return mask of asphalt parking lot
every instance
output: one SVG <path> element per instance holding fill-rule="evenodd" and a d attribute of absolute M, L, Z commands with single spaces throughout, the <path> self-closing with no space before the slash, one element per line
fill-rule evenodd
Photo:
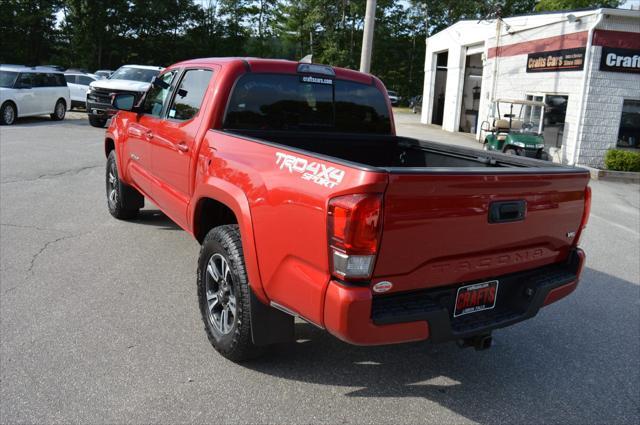
<path fill-rule="evenodd" d="M 572 423 L 640 423 L 640 193 L 638 185 L 593 181 L 593 212 L 583 244 L 589 260 L 580 286 L 572 296 L 545 309 L 536 318 L 495 333 L 495 346 L 487 351 L 460 350 L 455 344 L 433 345 L 424 343 L 368 348 L 349 346 L 305 323 L 297 324 L 297 343 L 275 349 L 266 358 L 239 367 L 216 354 L 207 341 L 196 302 L 195 277 L 198 243 L 149 204 L 138 221 L 115 221 L 107 212 L 104 191 L 103 130 L 90 127 L 82 113 L 73 113 L 60 123 L 45 118 L 28 119 L 0 129 L 0 423 L 47 423 L 202 422 L 215 423 Z"/>

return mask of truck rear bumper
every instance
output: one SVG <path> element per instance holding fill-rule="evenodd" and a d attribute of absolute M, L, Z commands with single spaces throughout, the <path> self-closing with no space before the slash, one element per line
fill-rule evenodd
<path fill-rule="evenodd" d="M 535 316 L 541 308 L 570 294 L 577 286 L 585 257 L 583 250 L 574 249 L 565 262 L 503 276 L 497 278 L 500 282 L 495 308 L 454 318 L 452 314 L 458 287 L 472 282 L 437 289 L 372 297 L 369 287 L 350 286 L 331 280 L 326 294 L 324 314 L 325 327 L 330 333 L 349 343 L 360 345 L 377 345 L 407 342 L 429 339 L 434 342 L 440 342 L 462 339 L 491 332 L 492 330 L 508 326 Z"/>

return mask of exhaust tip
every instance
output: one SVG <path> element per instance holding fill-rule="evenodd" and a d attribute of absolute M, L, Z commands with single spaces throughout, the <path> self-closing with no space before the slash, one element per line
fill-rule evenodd
<path fill-rule="evenodd" d="M 461 348 L 473 347 L 477 351 L 481 351 L 489 349 L 492 345 L 492 338 L 491 334 L 486 334 L 484 335 L 480 335 L 463 339 L 458 341 L 458 346 Z"/>

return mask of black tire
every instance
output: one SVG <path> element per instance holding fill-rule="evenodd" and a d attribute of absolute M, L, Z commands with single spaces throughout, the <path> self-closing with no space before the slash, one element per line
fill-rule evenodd
<path fill-rule="evenodd" d="M 541 153 L 540 151 L 539 159 L 546 161 L 550 161 L 550 158 L 548 153 L 544 151 L 542 151 Z"/>
<path fill-rule="evenodd" d="M 504 153 L 508 155 L 517 155 L 517 151 L 514 149 L 509 148 L 504 150 Z"/>
<path fill-rule="evenodd" d="M 14 124 L 17 117 L 17 113 L 16 108 L 11 102 L 5 102 L 0 109 L 0 125 L 10 125 Z"/>
<path fill-rule="evenodd" d="M 240 233 L 237 225 L 224 225 L 212 229 L 205 238 L 202 244 L 198 261 L 197 280 L 197 289 L 198 301 L 207 336 L 213 347 L 224 357 L 235 362 L 242 362 L 259 356 L 264 353 L 265 347 L 253 344 L 250 315 L 250 290 L 245 266 Z M 228 273 L 215 272 L 219 277 L 217 281 L 212 273 L 208 271 L 208 267 L 212 261 L 212 266 L 219 270 L 215 263 L 222 259 L 226 260 Z M 235 305 L 235 310 L 230 327 L 221 331 L 218 322 L 222 322 L 222 317 L 229 318 L 232 295 Z M 216 318 L 215 313 L 216 308 L 229 308 L 227 315 Z M 224 291 L 220 288 L 226 288 L 228 292 L 226 307 L 224 305 Z M 215 306 L 210 308 L 211 304 Z"/>
<path fill-rule="evenodd" d="M 64 119 L 66 115 L 66 104 L 64 100 L 63 99 L 59 99 L 56 103 L 55 107 L 54 108 L 54 112 L 50 115 L 51 119 L 55 121 L 59 121 L 64 120 Z"/>
<path fill-rule="evenodd" d="M 116 155 L 114 150 L 112 150 L 109 155 L 107 161 L 105 178 L 106 182 L 106 186 L 107 204 L 109 212 L 114 218 L 122 220 L 133 219 L 139 214 L 139 208 L 124 208 L 123 201 L 124 194 L 122 193 L 123 185 L 119 179 L 116 160 Z"/>
<path fill-rule="evenodd" d="M 107 120 L 93 115 L 88 115 L 89 122 L 92 127 L 103 128 L 106 124 Z"/>

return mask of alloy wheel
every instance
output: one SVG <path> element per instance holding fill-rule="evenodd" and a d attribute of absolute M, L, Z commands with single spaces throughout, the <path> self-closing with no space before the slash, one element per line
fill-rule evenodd
<path fill-rule="evenodd" d="M 3 113 L 4 122 L 8 125 L 14 124 L 13 123 L 15 119 L 15 113 L 14 108 L 8 105 L 4 108 Z"/>
<path fill-rule="evenodd" d="M 59 119 L 63 119 L 65 114 L 65 105 L 61 102 L 59 102 L 56 106 L 56 114 Z"/>
<path fill-rule="evenodd" d="M 108 197 L 110 204 L 114 206 L 117 205 L 118 196 L 117 189 L 117 185 L 118 181 L 117 176 L 117 172 L 115 168 L 115 164 L 112 163 L 109 170 L 108 179 Z"/>
<path fill-rule="evenodd" d="M 212 326 L 223 335 L 229 334 L 233 330 L 236 319 L 236 300 L 231 273 L 227 260 L 220 254 L 216 253 L 211 256 L 207 264 L 205 285 L 207 302 L 208 318 Z"/>

